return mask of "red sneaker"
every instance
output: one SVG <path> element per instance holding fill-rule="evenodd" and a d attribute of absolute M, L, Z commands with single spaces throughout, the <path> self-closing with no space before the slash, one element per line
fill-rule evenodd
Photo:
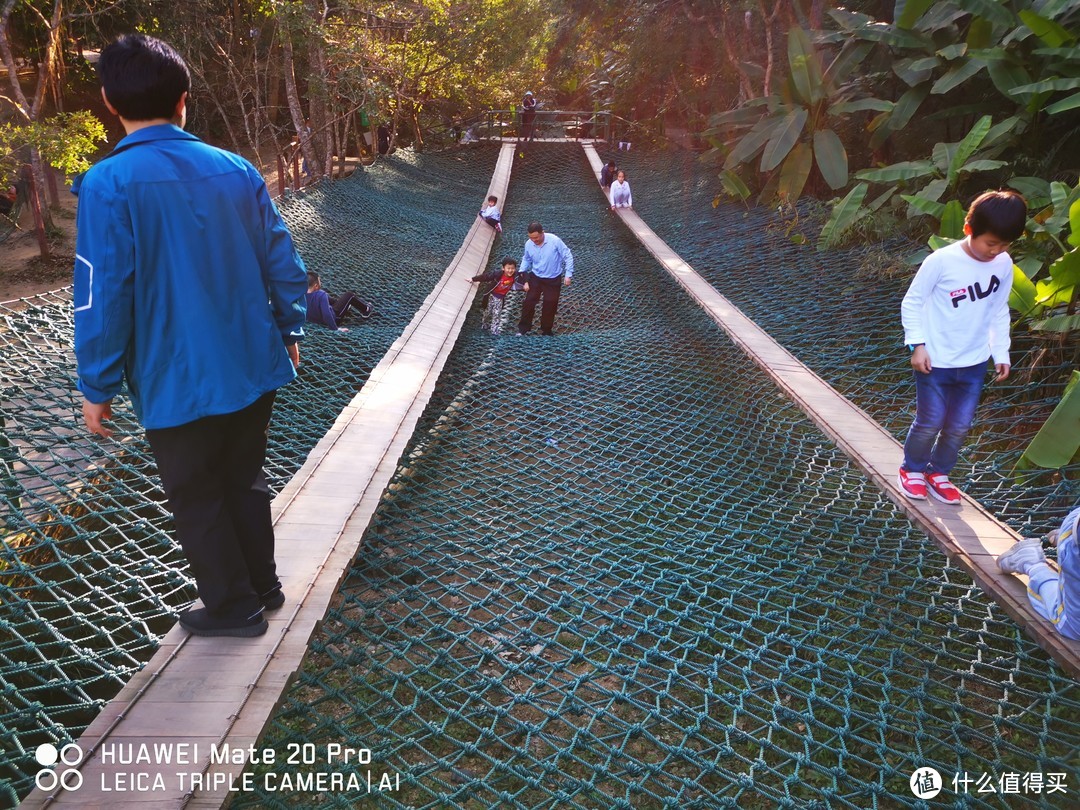
<path fill-rule="evenodd" d="M 943 503 L 951 505 L 960 505 L 962 494 L 958 488 L 950 482 L 947 475 L 940 473 L 934 473 L 926 476 L 929 486 L 929 492 L 935 499 Z"/>
<path fill-rule="evenodd" d="M 904 467 L 900 467 L 898 474 L 898 484 L 907 498 L 914 500 L 923 500 L 927 499 L 927 489 L 926 480 L 924 474 L 920 472 L 909 472 Z"/>

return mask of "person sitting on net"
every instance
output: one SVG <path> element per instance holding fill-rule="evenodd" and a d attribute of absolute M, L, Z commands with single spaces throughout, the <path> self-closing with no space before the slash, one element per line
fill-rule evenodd
<path fill-rule="evenodd" d="M 375 313 L 372 305 L 364 301 L 354 291 L 348 291 L 336 297 L 332 296 L 322 289 L 320 276 L 315 272 L 307 271 L 308 288 L 306 297 L 307 301 L 307 321 L 342 331 L 349 331 L 344 327 L 338 326 L 350 309 L 354 310 L 365 320 Z"/>
<path fill-rule="evenodd" d="M 494 195 L 490 195 L 487 199 L 487 204 L 480 210 L 479 215 L 482 219 L 493 227 L 498 233 L 502 234 L 501 218 L 501 214 L 497 206 L 498 198 Z"/>
<path fill-rule="evenodd" d="M 1028 577 L 1028 598 L 1036 613 L 1049 621 L 1061 635 L 1074 640 L 1080 640 L 1080 549 L 1078 545 L 1077 533 L 1080 522 L 1080 508 L 1074 508 L 1064 519 L 1058 529 L 1049 533 L 1045 539 L 1050 544 L 1057 547 L 1060 572 L 1050 565 L 1043 551 L 1043 539 L 1029 538 L 1020 541 L 996 559 L 1000 570 L 1008 574 L 1021 574 Z"/>
<path fill-rule="evenodd" d="M 600 184 L 605 194 L 608 195 L 612 184 L 616 177 L 618 170 L 614 159 L 609 159 L 608 163 L 602 168 L 600 176 Z"/>
<path fill-rule="evenodd" d="M 630 187 L 625 178 L 625 172 L 619 171 L 617 175 L 617 179 L 612 183 L 609 194 L 609 199 L 612 210 L 619 208 L 627 208 L 632 207 L 632 199 Z"/>

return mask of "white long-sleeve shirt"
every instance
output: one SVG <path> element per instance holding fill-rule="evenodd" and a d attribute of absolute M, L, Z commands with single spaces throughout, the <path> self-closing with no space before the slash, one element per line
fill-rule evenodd
<path fill-rule="evenodd" d="M 1013 277 L 1013 261 L 1006 252 L 989 261 L 980 261 L 967 254 L 961 241 L 937 250 L 924 260 L 902 301 L 901 314 L 906 344 L 924 344 L 934 368 L 962 368 L 984 363 L 992 356 L 995 364 L 1009 364 L 1010 322 L 1008 301 Z"/>
<path fill-rule="evenodd" d="M 632 207 L 632 199 L 630 187 L 627 181 L 622 181 L 616 180 L 610 185 L 609 198 L 611 207 Z"/>

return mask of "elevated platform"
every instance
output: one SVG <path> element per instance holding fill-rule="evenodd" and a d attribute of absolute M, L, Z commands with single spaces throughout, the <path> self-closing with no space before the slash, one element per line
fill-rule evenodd
<path fill-rule="evenodd" d="M 233 778 L 240 776 L 292 676 L 298 669 L 312 637 L 357 552 L 362 537 L 454 345 L 476 290 L 468 278 L 485 268 L 496 232 L 478 218 L 448 268 L 405 330 L 371 374 L 370 378 L 273 503 L 279 564 L 287 601 L 284 609 L 269 615 L 270 631 L 259 639 L 195 638 L 176 626 L 166 637 L 156 655 L 107 706 L 80 738 L 82 787 L 77 791 L 35 789 L 19 806 L 26 808 L 63 807 L 81 808 L 155 807 L 220 808 L 228 799 Z M 144 744 L 175 752 L 172 764 L 139 764 L 147 787 L 160 775 L 162 789 L 135 790 L 125 782 L 131 769 L 129 755 Z M 487 193 L 505 200 L 513 154 L 513 145 L 503 146 Z M 227 762 L 211 763 L 211 752 L 233 751 Z"/>
<path fill-rule="evenodd" d="M 1003 574 L 996 565 L 996 559 L 1021 537 L 993 517 L 976 501 L 966 496 L 959 508 L 939 504 L 933 500 L 911 501 L 902 494 L 895 478 L 902 455 L 902 446 L 873 419 L 830 386 L 747 317 L 674 252 L 632 209 L 622 208 L 614 212 L 661 265 L 713 319 L 746 354 L 752 358 L 825 434 L 829 436 L 914 523 L 926 532 L 956 564 L 968 572 L 1037 643 L 1074 678 L 1080 678 L 1080 643 L 1064 638 L 1031 609 L 1023 582 L 1015 576 Z M 598 182 L 603 164 L 593 145 L 582 144 Z"/>

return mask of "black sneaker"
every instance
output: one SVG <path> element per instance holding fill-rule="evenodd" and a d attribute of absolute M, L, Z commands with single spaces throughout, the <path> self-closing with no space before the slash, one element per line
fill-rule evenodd
<path fill-rule="evenodd" d="M 273 611 L 281 608 L 285 602 L 285 598 L 282 590 L 280 586 L 259 595 L 259 598 L 263 611 Z"/>
<path fill-rule="evenodd" d="M 217 618 L 210 615 L 206 608 L 200 608 L 180 613 L 178 619 L 180 625 L 191 634 L 199 636 L 220 636 L 255 637 L 266 633 L 268 626 L 261 609 L 250 617 L 238 619 L 234 618 Z"/>

